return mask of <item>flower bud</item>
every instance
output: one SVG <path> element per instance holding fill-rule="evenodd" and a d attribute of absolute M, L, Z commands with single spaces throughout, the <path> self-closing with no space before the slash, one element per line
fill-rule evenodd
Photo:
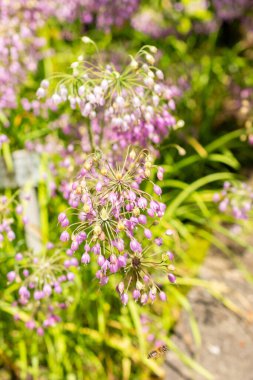
<path fill-rule="evenodd" d="M 145 229 L 144 231 L 144 235 L 145 235 L 147 239 L 151 239 L 152 238 L 152 234 L 150 230 L 149 229 Z"/>
<path fill-rule="evenodd" d="M 82 255 L 81 259 L 81 263 L 83 264 L 87 264 L 90 263 L 90 257 L 88 253 L 86 252 Z"/>
<path fill-rule="evenodd" d="M 121 300 L 124 306 L 128 303 L 128 295 L 125 293 L 124 292 L 121 296 Z"/>
<path fill-rule="evenodd" d="M 13 271 L 11 271 L 7 273 L 7 278 L 10 283 L 14 281 L 16 277 L 16 273 Z"/>
<path fill-rule="evenodd" d="M 117 291 L 121 294 L 123 293 L 124 289 L 124 283 L 122 282 L 120 282 L 117 287 Z"/>
<path fill-rule="evenodd" d="M 64 242 L 68 241 L 70 237 L 68 232 L 67 231 L 63 231 L 60 237 L 60 240 Z"/>
<path fill-rule="evenodd" d="M 134 289 L 133 292 L 133 298 L 136 302 L 140 297 L 141 295 L 140 290 L 136 289 Z"/>
<path fill-rule="evenodd" d="M 146 54 L 145 57 L 148 63 L 150 63 L 152 66 L 155 62 L 155 61 L 154 57 L 150 54 Z"/>
<path fill-rule="evenodd" d="M 166 295 L 162 290 L 159 294 L 160 300 L 164 302 L 167 300 L 167 296 Z"/>
<path fill-rule="evenodd" d="M 176 278 L 174 274 L 170 273 L 168 274 L 168 278 L 171 283 L 175 283 L 176 282 Z"/>

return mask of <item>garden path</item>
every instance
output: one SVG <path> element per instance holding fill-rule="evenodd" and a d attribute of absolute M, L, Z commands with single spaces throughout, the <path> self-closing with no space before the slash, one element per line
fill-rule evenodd
<path fill-rule="evenodd" d="M 188 298 L 191 304 L 193 311 L 198 323 L 202 339 L 201 347 L 198 348 L 194 343 L 189 325 L 189 320 L 186 312 L 183 312 L 179 322 L 176 327 L 173 337 L 173 341 L 186 353 L 196 360 L 204 367 L 213 374 L 213 380 L 253 380 L 253 286 L 248 283 L 244 278 L 241 271 L 226 257 L 214 248 L 212 248 L 200 272 L 200 278 L 212 281 L 216 280 L 221 283 L 226 297 L 230 299 L 238 307 L 245 313 L 245 317 L 241 317 L 230 310 L 224 307 L 222 303 L 213 298 L 207 291 L 202 288 L 193 288 L 189 293 Z M 204 380 L 203 375 L 199 375 L 186 368 L 172 352 L 169 352 L 166 358 L 166 380 Z M 253 254 L 247 248 L 244 251 L 236 252 L 249 271 L 253 274 Z M 253 235 L 249 244 L 253 246 Z"/>

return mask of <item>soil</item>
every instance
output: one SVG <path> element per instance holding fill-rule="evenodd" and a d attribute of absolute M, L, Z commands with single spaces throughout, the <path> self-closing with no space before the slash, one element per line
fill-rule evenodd
<path fill-rule="evenodd" d="M 183 312 L 172 339 L 183 352 L 193 358 L 210 372 L 213 376 L 213 380 L 253 380 L 253 287 L 244 277 L 241 271 L 234 265 L 230 259 L 219 252 L 212 248 L 200 272 L 200 278 L 210 281 L 217 281 L 218 285 L 222 290 L 223 295 L 234 303 L 244 315 L 239 315 L 227 308 L 219 301 L 212 297 L 205 289 L 197 287 L 192 289 L 188 296 L 194 314 L 198 324 L 202 340 L 200 347 L 196 347 L 192 336 L 187 313 Z M 205 376 L 197 374 L 185 366 L 176 356 L 173 352 L 169 352 L 166 358 L 166 380 L 204 380 Z M 247 249 L 243 252 L 236 253 L 250 272 L 253 273 L 253 253 Z M 253 235 L 250 239 L 250 245 L 253 245 Z"/>

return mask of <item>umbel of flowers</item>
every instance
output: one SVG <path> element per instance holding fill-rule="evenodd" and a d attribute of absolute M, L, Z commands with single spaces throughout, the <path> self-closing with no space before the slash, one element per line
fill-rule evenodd
<path fill-rule="evenodd" d="M 0 196 L 0 246 L 1 248 L 6 238 L 11 243 L 16 237 L 13 226 L 15 221 L 14 216 L 15 214 L 15 218 L 19 217 L 22 224 L 27 224 L 28 220 L 27 216 L 25 215 L 23 206 L 17 199 L 18 192 L 8 197 L 4 195 Z M 28 200 L 28 195 L 26 200 Z"/>
<path fill-rule="evenodd" d="M 124 24 L 124 22 L 130 19 L 132 14 L 138 9 L 140 0 L 69 0 L 71 1 L 63 0 L 55 0 L 55 16 L 61 21 L 65 21 L 72 22 L 79 19 L 84 24 L 95 23 L 97 28 L 109 31 L 113 26 L 120 27 Z"/>
<path fill-rule="evenodd" d="M 70 246 L 67 250 L 67 256 L 78 258 L 81 264 L 88 264 L 95 259 L 98 265 L 96 276 L 100 285 L 106 285 L 111 275 L 118 273 L 122 278 L 117 287 L 123 304 L 128 303 L 129 291 L 135 300 L 143 304 L 154 301 L 158 294 L 163 301 L 167 298 L 154 273 L 166 272 L 170 283 L 175 282 L 174 267 L 170 261 L 173 257 L 163 246 L 163 237 L 153 238 L 151 228 L 164 216 L 165 206 L 161 201 L 162 189 L 152 180 L 155 167 L 149 149 L 141 149 L 140 147 L 150 148 L 161 141 L 176 124 L 176 120 L 170 113 L 175 109 L 174 94 L 171 88 L 165 83 L 162 71 L 154 66 L 156 49 L 152 46 L 143 46 L 135 57 L 130 56 L 129 64 L 120 71 L 111 64 L 107 65 L 102 63 L 96 44 L 87 37 L 83 37 L 83 43 L 93 45 L 97 51 L 96 62 L 85 60 L 84 56 L 80 56 L 76 62 L 72 63 L 70 74 L 56 74 L 51 81 L 43 80 L 37 92 L 38 98 L 45 98 L 48 94 L 56 105 L 61 107 L 64 103 L 83 116 L 86 122 L 88 139 L 91 153 L 87 155 L 79 173 L 71 185 L 71 190 L 63 192 L 70 205 L 69 211 L 60 213 L 58 221 L 64 229 L 59 239 L 64 242 L 70 241 Z M 157 179 L 162 180 L 164 170 L 160 167 L 157 171 Z M 144 190 L 147 183 L 153 190 L 152 194 Z M 54 80 L 59 80 L 55 87 Z"/>
<path fill-rule="evenodd" d="M 144 304 L 150 299 L 153 303 L 158 293 L 162 301 L 166 299 L 165 294 L 151 276 L 153 272 L 166 272 L 169 277 L 170 282 L 175 282 L 175 276 L 171 272 L 175 269 L 169 262 L 172 258 L 170 253 L 163 249 L 163 239 L 159 237 L 153 240 L 152 233 L 150 227 L 154 224 L 164 215 L 165 205 L 160 202 L 161 188 L 150 179 L 154 167 L 152 158 L 147 150 L 137 151 L 130 147 L 124 160 L 121 164 L 115 164 L 113 160 L 106 159 L 101 152 L 96 152 L 88 156 L 84 165 L 72 186 L 72 190 L 69 196 L 70 216 L 65 213 L 61 213 L 58 218 L 59 222 L 64 229 L 60 238 L 63 242 L 70 240 L 71 244 L 66 253 L 71 257 L 75 254 L 79 255 L 82 264 L 89 264 L 92 259 L 97 260 L 98 268 L 96 275 L 100 285 L 106 285 L 111 274 L 120 273 L 123 279 L 117 286 L 123 305 L 128 302 L 128 292 L 132 291 L 132 297 Z M 145 181 L 152 184 L 154 196 L 141 189 Z M 163 168 L 158 168 L 157 175 L 160 181 L 163 177 Z"/>
<path fill-rule="evenodd" d="M 16 320 L 20 319 L 19 310 L 25 310 L 30 319 L 26 321 L 26 327 L 32 330 L 36 329 L 39 336 L 43 335 L 45 328 L 53 326 L 60 321 L 59 311 L 66 308 L 68 301 L 64 293 L 63 288 L 74 281 L 75 274 L 70 270 L 78 265 L 77 259 L 73 258 L 65 262 L 65 256 L 60 248 L 54 247 L 52 243 L 48 243 L 46 247 L 40 252 L 35 254 L 29 251 L 23 252 L 18 252 L 15 257 L 15 264 L 13 270 L 7 273 L 7 280 L 9 284 L 15 283 L 18 284 L 18 298 L 12 305 L 18 309 L 15 315 Z"/>
<path fill-rule="evenodd" d="M 166 84 L 162 71 L 154 66 L 155 60 L 154 56 L 157 50 L 154 46 L 143 46 L 135 57 L 130 56 L 129 64 L 120 71 L 115 68 L 113 64 L 104 64 L 101 60 L 98 50 L 95 62 L 85 60 L 84 56 L 79 56 L 77 60 L 71 64 L 71 74 L 55 74 L 50 81 L 43 80 L 40 87 L 37 91 L 38 98 L 44 98 L 49 93 L 54 104 L 60 106 L 65 103 L 69 103 L 72 109 L 78 109 L 88 124 L 90 142 L 93 152 L 97 146 L 102 147 L 110 145 L 115 150 L 125 148 L 130 145 L 136 145 L 149 148 L 150 144 L 158 144 L 167 136 L 171 128 L 176 127 L 177 123 L 175 118 L 172 114 L 175 109 L 175 97 L 177 93 L 177 88 Z M 82 41 L 86 44 L 91 44 L 97 49 L 95 43 L 87 37 L 83 37 Z M 55 87 L 55 79 L 60 80 Z M 93 133 L 97 131 L 95 139 Z M 53 94 L 50 90 L 53 86 Z"/>
<path fill-rule="evenodd" d="M 46 41 L 39 37 L 39 31 L 47 21 L 49 17 L 56 18 L 61 22 L 73 22 L 78 19 L 85 24 L 89 24 L 95 21 L 98 28 L 108 31 L 113 25 L 122 26 L 125 21 L 129 19 L 132 13 L 138 8 L 139 0 L 46 0 L 1 0 L 0 5 L 0 110 L 5 112 L 10 109 L 16 108 L 18 103 L 17 96 L 20 87 L 29 73 L 37 70 L 38 63 L 42 56 Z M 8 121 L 6 117 L 5 123 L 8 127 Z"/>

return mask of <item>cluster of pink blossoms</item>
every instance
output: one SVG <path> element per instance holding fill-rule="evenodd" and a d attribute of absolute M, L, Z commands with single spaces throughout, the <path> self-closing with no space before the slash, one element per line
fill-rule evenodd
<path fill-rule="evenodd" d="M 14 240 L 16 236 L 14 230 L 12 226 L 14 222 L 14 214 L 19 217 L 22 223 L 26 224 L 28 220 L 24 212 L 24 209 L 21 203 L 17 199 L 17 194 L 14 194 L 12 197 L 0 196 L 0 248 L 6 238 L 10 242 Z"/>
<path fill-rule="evenodd" d="M 44 250 L 38 253 L 31 252 L 17 253 L 15 257 L 15 268 L 7 274 L 8 283 L 15 283 L 19 284 L 18 295 L 18 299 L 13 304 L 13 306 L 24 310 L 30 315 L 30 319 L 26 323 L 27 329 L 36 329 L 39 335 L 44 335 L 44 328 L 52 327 L 61 320 L 58 312 L 67 307 L 66 296 L 64 296 L 65 301 L 60 303 L 59 299 L 63 291 L 63 286 L 73 282 L 75 275 L 70 269 L 75 267 L 79 264 L 75 258 L 69 260 L 65 260 L 61 250 L 54 247 L 52 243 L 48 243 Z M 20 319 L 18 312 L 15 316 L 16 321 Z"/>
<path fill-rule="evenodd" d="M 54 89 L 51 99 L 54 104 L 58 106 L 68 103 L 73 110 L 78 109 L 85 120 L 91 122 L 91 127 L 97 135 L 96 145 L 101 147 L 106 138 L 105 145 L 109 143 L 114 150 L 125 148 L 130 145 L 136 145 L 149 148 L 150 144 L 158 144 L 166 137 L 171 129 L 177 127 L 177 122 L 173 114 L 175 107 L 175 98 L 179 94 L 177 86 L 166 85 L 162 71 L 154 67 L 156 48 L 152 46 L 144 46 L 135 57 L 130 56 L 130 62 L 122 71 L 118 71 L 112 64 L 107 65 L 100 62 L 96 64 L 92 62 L 87 62 L 82 55 L 71 65 L 72 73 L 55 75 L 53 81 L 43 80 L 40 87 L 37 91 L 37 96 L 41 99 L 50 94 L 50 84 L 54 82 L 55 77 L 61 80 Z M 96 45 L 87 37 L 83 37 L 83 43 Z"/>
<path fill-rule="evenodd" d="M 4 239 L 4 238 L 5 233 L 7 238 L 10 242 L 11 241 L 15 239 L 15 234 L 11 227 L 11 226 L 13 222 L 13 218 L 8 214 L 10 213 L 9 204 L 8 200 L 6 196 L 2 196 L 0 199 L 0 247 Z"/>
<path fill-rule="evenodd" d="M 232 92 L 233 98 L 231 102 L 232 106 L 229 110 L 230 112 L 232 111 L 240 124 L 244 127 L 245 133 L 242 137 L 243 140 L 247 140 L 251 146 L 253 143 L 253 114 L 252 110 L 253 100 L 253 87 L 243 88 L 239 86 L 234 86 L 231 88 Z"/>
<path fill-rule="evenodd" d="M 227 181 L 224 184 L 223 189 L 221 193 L 216 193 L 213 198 L 214 202 L 219 203 L 219 210 L 224 213 L 231 213 L 235 219 L 240 219 L 245 220 L 249 219 L 249 217 L 252 211 L 253 205 L 253 191 L 252 187 L 244 183 L 239 182 L 237 183 L 231 183 Z"/>
<path fill-rule="evenodd" d="M 145 182 L 151 182 L 152 158 L 147 151 L 136 152 L 131 147 L 123 163 L 116 164 L 107 160 L 99 151 L 88 156 L 76 180 L 72 185 L 72 190 L 69 194 L 69 203 L 71 207 L 71 217 L 75 220 L 70 222 L 70 217 L 63 213 L 59 214 L 58 221 L 64 229 L 61 235 L 61 241 L 71 241 L 71 245 L 67 252 L 70 257 L 82 249 L 81 264 L 88 264 L 94 254 L 99 268 L 96 275 L 100 285 L 106 285 L 110 275 L 121 272 L 123 279 L 117 286 L 123 304 L 128 303 L 128 291 L 131 290 L 133 298 L 144 304 L 149 300 L 154 301 L 158 293 L 163 301 L 167 298 L 153 279 L 151 275 L 152 271 L 164 271 L 168 274 L 170 282 L 175 282 L 175 275 L 169 272 L 174 270 L 173 265 L 169 265 L 169 261 L 173 259 L 170 252 L 162 250 L 163 238 L 153 239 L 150 227 L 165 214 L 165 205 L 143 190 L 141 185 Z M 157 197 L 161 196 L 162 190 L 158 185 L 153 184 L 153 190 Z M 157 174 L 159 179 L 163 179 L 163 168 L 158 168 Z"/>
<path fill-rule="evenodd" d="M 106 285 L 111 275 L 117 273 L 123 276 L 116 288 L 124 305 L 128 303 L 129 291 L 134 299 L 142 304 L 154 301 L 158 295 L 162 301 L 167 300 L 160 277 L 156 278 L 156 273 L 165 272 L 172 284 L 177 280 L 174 274 L 173 255 L 163 247 L 165 237 L 154 237 L 151 228 L 164 216 L 166 206 L 160 200 L 162 189 L 151 180 L 154 167 L 152 157 L 148 150 L 140 150 L 140 146 L 149 148 L 163 140 L 171 128 L 179 126 L 172 112 L 176 108 L 174 99 L 178 94 L 178 88 L 166 84 L 162 71 L 154 66 L 156 49 L 152 46 L 143 46 L 135 57 L 131 56 L 129 64 L 121 71 L 112 64 L 106 65 L 101 60 L 98 52 L 97 61 L 86 61 L 83 55 L 71 64 L 71 74 L 57 74 L 50 80 L 43 80 L 37 92 L 37 97 L 49 99 L 58 107 L 69 105 L 78 119 L 83 118 L 83 122 L 79 122 L 74 130 L 65 117 L 62 121 L 64 133 L 74 132 L 80 136 L 79 142 L 82 146 L 82 153 L 77 164 L 74 146 L 61 150 L 64 156 L 63 162 L 70 171 L 77 166 L 83 167 L 73 183 L 69 184 L 68 178 L 61 183 L 61 190 L 72 211 L 59 213 L 58 221 L 64 229 L 60 237 L 61 242 L 71 241 L 71 245 L 67 250 L 67 256 L 77 257 L 81 264 L 88 264 L 95 256 L 99 268 L 96 275 L 100 285 Z M 144 190 L 144 185 L 152 184 L 154 196 Z M 82 41 L 97 48 L 94 42 L 87 37 L 83 37 Z M 163 170 L 160 166 L 157 173 L 158 180 L 163 180 Z M 127 147 L 125 159 L 123 153 Z M 54 80 L 59 80 L 55 87 Z"/>
<path fill-rule="evenodd" d="M 145 9 L 146 8 L 142 9 L 132 17 L 131 22 L 132 27 L 141 32 L 151 37 L 156 39 L 163 38 L 169 35 L 174 33 L 173 25 L 168 25 L 168 21 L 164 19 L 164 15 L 160 12 L 154 10 L 150 8 Z"/>
<path fill-rule="evenodd" d="M 17 99 L 18 89 L 29 73 L 37 70 L 38 62 L 45 53 L 42 48 L 45 46 L 45 40 L 39 36 L 39 32 L 49 18 L 57 18 L 59 22 L 66 21 L 73 22 L 78 19 L 85 24 L 96 23 L 97 27 L 108 31 L 113 25 L 120 26 L 125 22 L 138 7 L 140 0 L 73 0 L 69 1 L 59 0 L 49 0 L 45 1 L 41 0 L 1 0 L 0 5 L 0 110 L 7 110 L 17 108 Z M 5 122 L 8 127 L 8 117 Z"/>
<path fill-rule="evenodd" d="M 138 9 L 140 0 L 72 0 L 68 1 L 56 0 L 56 5 L 57 13 L 54 15 L 61 21 L 66 21 L 71 22 L 78 20 L 85 25 L 95 23 L 97 28 L 107 31 L 109 31 L 113 26 L 120 27 L 131 18 L 132 14 Z"/>
<path fill-rule="evenodd" d="M 223 20 L 227 20 L 230 21 L 235 19 L 239 19 L 248 14 L 252 9 L 253 5 L 253 1 L 251 0 L 212 0 L 212 3 L 214 7 L 217 17 Z"/>
<path fill-rule="evenodd" d="M 37 68 L 38 61 L 41 57 L 41 49 L 45 42 L 44 39 L 37 36 L 37 31 L 43 24 L 46 18 L 46 14 L 48 7 L 44 7 L 45 2 L 22 0 L 1 0 L 0 7 L 0 111 L 8 109 L 16 108 L 17 104 L 17 98 L 18 88 L 24 80 L 29 72 L 34 72 Z"/>

